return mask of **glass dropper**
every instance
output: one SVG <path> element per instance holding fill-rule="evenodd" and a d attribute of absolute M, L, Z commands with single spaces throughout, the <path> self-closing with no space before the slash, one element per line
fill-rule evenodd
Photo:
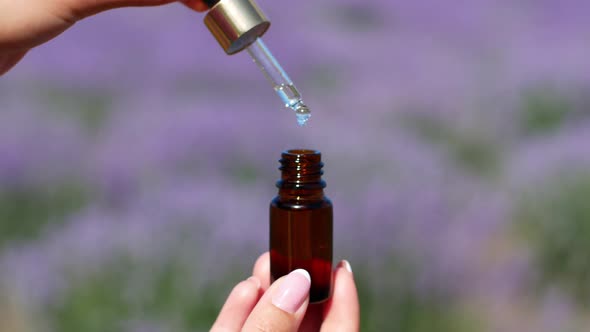
<path fill-rule="evenodd" d="M 260 37 L 247 48 L 247 51 L 270 83 L 277 94 L 281 99 L 286 107 L 292 109 L 296 114 L 298 125 L 304 126 L 311 116 L 311 112 L 307 105 L 305 105 L 299 92 L 287 74 L 267 47 Z"/>
<path fill-rule="evenodd" d="M 270 28 L 270 22 L 262 12 L 254 0 L 203 0 L 210 9 L 204 19 L 204 23 L 227 54 L 234 54 L 246 49 L 272 86 L 286 107 L 295 111 L 299 125 L 303 126 L 307 122 L 311 115 L 309 108 L 302 102 L 301 95 L 287 74 L 266 46 L 260 37 Z"/>

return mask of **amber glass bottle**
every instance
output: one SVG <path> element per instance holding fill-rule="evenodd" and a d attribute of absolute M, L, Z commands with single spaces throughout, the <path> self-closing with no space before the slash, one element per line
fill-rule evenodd
<path fill-rule="evenodd" d="M 323 189 L 326 185 L 322 178 L 322 172 L 321 152 L 312 150 L 289 150 L 282 153 L 281 166 L 281 178 L 276 184 L 279 189 L 278 196 L 273 199 L 270 206 L 270 236 L 271 280 L 275 280 L 298 268 L 302 268 L 308 271 L 311 276 L 310 302 L 322 302 L 330 297 L 332 288 L 333 215 L 332 203 L 324 194 Z"/>

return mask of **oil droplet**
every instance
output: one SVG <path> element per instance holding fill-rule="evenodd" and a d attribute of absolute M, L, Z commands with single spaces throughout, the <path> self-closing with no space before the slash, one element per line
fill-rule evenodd
<path fill-rule="evenodd" d="M 292 108 L 295 112 L 299 126 L 304 126 L 307 122 L 311 116 L 311 112 L 309 108 L 300 100 L 299 101 L 299 102 L 295 104 Z"/>
<path fill-rule="evenodd" d="M 306 114 L 296 113 L 297 121 L 299 126 L 304 126 L 307 122 L 311 116 L 311 114 Z"/>

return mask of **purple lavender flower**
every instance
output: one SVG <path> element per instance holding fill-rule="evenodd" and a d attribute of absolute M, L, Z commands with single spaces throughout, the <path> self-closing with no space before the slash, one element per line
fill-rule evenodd
<path fill-rule="evenodd" d="M 25 107 L 21 108 L 9 109 L 0 113 L 0 183 L 5 189 L 10 186 L 33 187 L 38 186 L 42 187 L 58 179 L 63 179 L 67 177 L 76 177 L 82 164 L 82 150 L 85 146 L 84 137 L 78 130 L 73 121 L 60 121 L 40 112 L 36 112 Z"/>
<path fill-rule="evenodd" d="M 35 240 L 5 249 L 0 255 L 0 276 L 32 303 L 56 303 L 69 292 L 69 279 L 83 284 L 93 276 L 110 273 L 112 262 L 126 256 L 149 271 L 174 260 L 194 277 L 187 287 L 200 290 L 230 271 L 247 271 L 256 254 L 266 249 L 267 204 L 274 195 L 280 151 L 297 147 L 316 148 L 323 152 L 328 195 L 335 202 L 337 255 L 366 265 L 368 274 L 379 275 L 361 286 L 371 290 L 412 289 L 412 296 L 427 299 L 440 294 L 452 304 L 489 303 L 478 313 L 491 322 L 491 330 L 563 329 L 576 313 L 570 298 L 558 290 L 539 300 L 530 297 L 525 285 L 534 271 L 532 248 L 515 240 L 511 223 L 512 204 L 520 189 L 553 175 L 558 169 L 587 168 L 588 119 L 584 116 L 571 120 L 551 134 L 525 138 L 518 129 L 523 93 L 548 83 L 567 100 L 574 98 L 570 92 L 586 89 L 588 59 L 586 5 L 583 1 L 541 2 L 521 4 L 491 2 L 447 3 L 428 1 L 379 1 L 363 4 L 336 0 L 318 3 L 260 2 L 274 23 L 265 39 L 296 83 L 314 114 L 307 128 L 299 128 L 245 54 L 226 57 L 200 21 L 202 16 L 177 5 L 146 9 L 121 9 L 88 19 L 50 43 L 33 51 L 0 84 L 0 183 L 36 188 L 63 185 L 73 177 L 85 178 L 90 191 L 96 194 L 86 207 Z M 487 180 L 463 172 L 436 140 L 424 140 L 407 121 L 412 117 L 425 119 L 456 135 L 458 143 L 479 139 L 490 144 L 498 155 L 499 171 Z M 46 102 L 47 84 L 73 97 L 81 91 L 97 91 L 106 102 L 104 118 L 93 133 L 81 133 L 81 125 L 60 111 L 60 105 Z M 171 325 L 141 317 L 129 317 L 126 329 L 134 331 L 158 331 Z M 407 280 L 389 269 L 398 261 L 405 263 L 413 276 Z M 154 281 L 138 274 L 128 277 L 149 289 Z M 510 313 L 525 309 L 531 314 L 510 320 Z"/>
<path fill-rule="evenodd" d="M 586 144 L 590 139 L 590 132 L 587 124 L 583 122 L 577 125 L 570 125 L 564 131 L 536 139 L 529 142 L 525 142 L 514 150 L 510 157 L 509 162 L 507 178 L 507 183 L 512 185 L 516 188 L 521 188 L 538 182 L 545 178 L 564 170 L 579 171 L 590 168 L 590 163 Z"/>

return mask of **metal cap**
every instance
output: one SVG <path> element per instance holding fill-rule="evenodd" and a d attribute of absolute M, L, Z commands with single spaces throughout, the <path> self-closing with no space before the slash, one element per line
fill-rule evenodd
<path fill-rule="evenodd" d="M 251 0 L 221 0 L 209 10 L 203 21 L 227 54 L 234 54 L 244 49 L 266 32 L 270 25 L 270 23 L 257 5 Z"/>

